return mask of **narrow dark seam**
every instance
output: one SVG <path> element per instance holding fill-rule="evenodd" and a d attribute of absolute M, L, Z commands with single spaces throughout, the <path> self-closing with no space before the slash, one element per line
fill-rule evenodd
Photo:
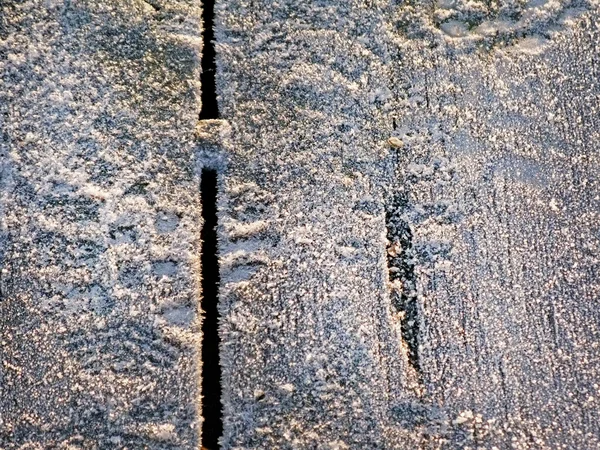
<path fill-rule="evenodd" d="M 400 315 L 401 332 L 402 338 L 408 349 L 408 361 L 421 382 L 422 372 L 420 361 L 419 343 L 420 335 L 420 321 L 416 287 L 416 278 L 414 260 L 413 236 L 409 225 L 403 217 L 408 207 L 408 199 L 404 192 L 396 193 L 386 208 L 387 246 L 387 257 L 389 277 L 391 288 L 390 293 L 393 307 Z"/>
<path fill-rule="evenodd" d="M 205 0 L 203 4 L 202 19 L 203 30 L 202 35 L 203 48 L 202 52 L 201 67 L 202 71 L 201 76 L 201 99 L 202 107 L 199 116 L 199 120 L 218 119 L 219 115 L 216 90 L 216 55 L 214 43 L 214 0 Z"/>
<path fill-rule="evenodd" d="M 201 257 L 202 277 L 201 285 L 202 293 L 201 307 L 204 313 L 202 324 L 202 380 L 201 384 L 202 404 L 202 415 L 204 419 L 202 426 L 202 443 L 204 448 L 212 450 L 218 448 L 218 440 L 221 436 L 223 431 L 221 395 L 221 377 L 219 347 L 219 321 L 218 300 L 220 275 L 219 270 L 217 233 L 217 210 L 218 178 L 217 173 L 214 169 L 204 168 L 201 174 L 201 196 L 203 225 L 201 233 L 202 249 Z"/>

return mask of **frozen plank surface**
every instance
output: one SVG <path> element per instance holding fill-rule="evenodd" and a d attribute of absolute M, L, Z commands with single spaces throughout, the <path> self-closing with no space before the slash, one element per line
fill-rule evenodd
<path fill-rule="evenodd" d="M 194 130 L 199 110 L 199 10 L 196 2 L 92 1 L 0 2 L 0 74 L 1 242 L 0 337 L 0 448 L 193 448 L 197 446 L 198 399 L 196 358 L 197 338 L 196 312 L 200 222 L 198 184 L 193 171 Z"/>
<path fill-rule="evenodd" d="M 377 1 L 289 2 L 217 2 L 218 83 L 222 110 L 233 131 L 223 142 L 230 159 L 222 201 L 223 268 L 222 313 L 226 448 L 596 448 L 599 440 L 598 415 L 599 238 L 598 131 L 598 11 L 596 2 L 501 3 L 495 6 L 464 2 L 410 3 Z M 403 143 L 389 146 L 390 136 Z"/>
<path fill-rule="evenodd" d="M 598 422 L 600 196 L 598 174 L 598 6 L 595 1 L 502 3 L 359 1 L 216 1 L 219 106 L 224 121 L 204 121 L 197 128 L 200 33 L 199 5 L 191 2 L 3 2 L 0 7 L 0 360 L 0 448 L 197 448 L 200 416 L 197 309 L 201 224 L 197 168 L 211 163 L 221 170 L 220 227 L 222 369 L 225 422 L 223 448 L 597 448 L 600 437 Z"/>

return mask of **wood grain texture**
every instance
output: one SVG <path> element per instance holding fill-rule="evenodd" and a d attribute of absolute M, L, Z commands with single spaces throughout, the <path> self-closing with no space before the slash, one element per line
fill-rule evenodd
<path fill-rule="evenodd" d="M 480 34 L 477 28 L 509 16 L 505 10 L 476 13 L 462 5 L 352 1 L 305 4 L 289 0 L 267 5 L 258 1 L 217 3 L 218 82 L 223 114 L 234 130 L 225 144 L 230 160 L 222 218 L 243 226 L 235 215 L 257 195 L 265 199 L 256 218 L 267 223 L 271 242 L 260 236 L 252 244 L 267 261 L 241 276 L 223 280 L 226 414 L 225 448 L 595 448 L 598 444 L 598 240 L 597 111 L 598 11 L 591 3 L 527 6 L 513 4 L 512 22 L 493 35 Z M 399 239 L 416 281 L 414 303 L 394 301 L 394 281 L 408 287 L 412 281 L 388 275 L 396 263 L 389 259 L 390 239 L 385 213 L 399 195 L 405 199 L 398 218 L 410 228 L 410 245 Z M 388 144 L 390 136 L 402 140 L 402 146 Z"/>

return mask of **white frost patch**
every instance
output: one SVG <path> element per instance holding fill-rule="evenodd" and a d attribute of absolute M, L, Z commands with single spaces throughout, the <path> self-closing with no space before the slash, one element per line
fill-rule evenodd
<path fill-rule="evenodd" d="M 451 20 L 440 25 L 441 30 L 446 34 L 451 37 L 455 38 L 462 37 L 466 36 L 468 33 L 468 29 L 466 23 L 456 20 Z"/>
<path fill-rule="evenodd" d="M 257 272 L 259 267 L 255 265 L 239 265 L 241 266 L 234 267 L 227 271 L 223 271 L 222 276 L 224 282 L 231 283 L 238 283 L 243 282 L 248 280 Z"/>
<path fill-rule="evenodd" d="M 456 5 L 456 1 L 454 0 L 436 0 L 436 6 L 437 8 L 446 9 L 453 9 Z"/>
<path fill-rule="evenodd" d="M 85 196 L 93 198 L 93 199 L 105 201 L 110 197 L 110 193 L 108 191 L 104 190 L 97 186 L 88 183 L 80 188 L 80 190 Z"/>
<path fill-rule="evenodd" d="M 525 38 L 521 40 L 512 47 L 511 50 L 518 53 L 529 55 L 538 55 L 543 53 L 549 42 L 548 40 L 540 36 L 531 36 Z"/>
<path fill-rule="evenodd" d="M 256 248 L 257 248 L 256 243 L 250 250 L 246 248 L 240 248 L 233 251 L 229 251 L 223 254 L 220 258 L 220 263 L 221 269 L 225 272 L 241 265 L 254 264 L 267 264 L 269 261 L 269 257 L 259 250 L 257 251 L 251 251 Z"/>
<path fill-rule="evenodd" d="M 235 239 L 251 237 L 267 229 L 269 225 L 269 222 L 261 220 L 248 223 L 243 223 L 231 220 L 224 224 L 224 226 L 230 239 Z"/>
<path fill-rule="evenodd" d="M 289 394 L 290 394 L 295 391 L 295 387 L 294 385 L 290 383 L 285 383 L 287 384 L 280 385 L 279 388 L 283 391 Z"/>
<path fill-rule="evenodd" d="M 584 13 L 585 13 L 585 9 L 579 8 L 569 8 L 564 10 L 562 15 L 559 20 L 562 25 L 571 26 L 575 25 L 578 18 Z"/>
<path fill-rule="evenodd" d="M 531 0 L 527 3 L 526 8 L 528 9 L 533 8 L 537 8 L 545 6 L 548 2 L 548 0 Z"/>
<path fill-rule="evenodd" d="M 463 424 L 470 421 L 475 417 L 472 411 L 468 410 L 467 410 L 460 412 L 460 413 L 452 423 L 455 425 L 458 425 Z"/>
<path fill-rule="evenodd" d="M 305 225 L 297 228 L 289 233 L 289 237 L 297 244 L 311 245 L 315 241 L 310 237 L 315 235 L 314 228 L 310 225 Z"/>
<path fill-rule="evenodd" d="M 259 191 L 258 186 L 254 183 L 246 182 L 248 183 L 242 183 L 229 187 L 229 195 L 232 197 L 237 197 L 247 192 L 251 192 L 253 193 Z"/>
<path fill-rule="evenodd" d="M 423 165 L 425 164 L 410 163 L 406 169 L 408 173 L 417 178 L 431 176 L 434 172 L 434 167 Z"/>
<path fill-rule="evenodd" d="M 385 102 L 390 99 L 392 98 L 392 93 L 387 87 L 383 87 L 376 90 L 370 93 L 369 98 L 369 102 L 371 103 L 375 103 L 376 101 Z"/>
<path fill-rule="evenodd" d="M 74 97 L 71 91 L 69 90 L 63 90 L 61 91 L 56 91 L 52 92 L 49 96 L 49 98 L 52 102 L 56 104 L 65 103 L 69 103 L 73 101 Z"/>
<path fill-rule="evenodd" d="M 514 27 L 514 23 L 512 22 L 500 20 L 496 20 L 492 21 L 484 21 L 472 31 L 476 34 L 483 36 L 490 36 L 494 35 L 498 33 L 507 33 L 511 31 Z"/>
<path fill-rule="evenodd" d="M 191 307 L 187 306 L 178 306 L 176 307 L 170 308 L 163 311 L 163 315 L 168 322 L 172 324 L 177 326 L 186 327 L 190 325 L 194 318 L 194 311 Z"/>
<path fill-rule="evenodd" d="M 342 441 L 340 440 L 335 440 L 337 441 L 332 441 L 328 442 L 327 447 L 331 450 L 345 450 L 349 449 L 349 446 Z"/>
<path fill-rule="evenodd" d="M 165 276 L 169 277 L 174 276 L 177 272 L 177 264 L 172 261 L 161 261 L 154 263 L 154 273 L 160 277 Z"/>
<path fill-rule="evenodd" d="M 162 424 L 158 425 L 154 425 L 150 430 L 150 436 L 155 439 L 162 442 L 171 442 L 176 439 L 175 426 L 172 424 Z"/>
<path fill-rule="evenodd" d="M 163 212 L 158 215 L 155 224 L 156 231 L 160 234 L 165 234 L 174 231 L 178 227 L 180 219 L 175 213 Z"/>
<path fill-rule="evenodd" d="M 356 255 L 358 251 L 356 248 L 349 246 L 336 246 L 335 249 L 336 253 L 340 255 L 345 258 L 350 258 Z"/>

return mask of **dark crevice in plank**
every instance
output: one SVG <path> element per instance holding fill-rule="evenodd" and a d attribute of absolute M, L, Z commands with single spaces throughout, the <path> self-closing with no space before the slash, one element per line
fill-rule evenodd
<path fill-rule="evenodd" d="M 203 28 L 202 34 L 203 46 L 201 61 L 201 66 L 202 70 L 201 77 L 201 100 L 202 106 L 199 118 L 200 120 L 213 119 L 218 119 L 219 115 L 216 90 L 216 70 L 214 38 L 214 0 L 205 0 L 203 3 L 203 10 L 202 14 Z"/>
<path fill-rule="evenodd" d="M 416 288 L 416 280 L 412 239 L 412 233 L 409 224 L 402 218 L 408 207 L 408 200 L 405 193 L 396 193 L 386 209 L 387 242 L 387 258 L 392 302 L 395 310 L 399 313 L 402 337 L 408 349 L 408 361 L 421 381 L 422 375 L 419 351 L 420 322 Z"/>
<path fill-rule="evenodd" d="M 212 450 L 218 448 L 218 440 L 223 432 L 221 394 L 221 375 L 219 359 L 219 314 L 218 310 L 219 270 L 217 232 L 217 208 L 218 178 L 215 170 L 204 168 L 201 174 L 201 194 L 203 225 L 201 233 L 202 247 L 201 263 L 202 267 L 202 300 L 201 305 L 204 315 L 202 326 L 202 382 L 201 386 L 202 402 L 202 413 L 204 420 L 202 427 L 202 443 L 204 448 Z"/>

